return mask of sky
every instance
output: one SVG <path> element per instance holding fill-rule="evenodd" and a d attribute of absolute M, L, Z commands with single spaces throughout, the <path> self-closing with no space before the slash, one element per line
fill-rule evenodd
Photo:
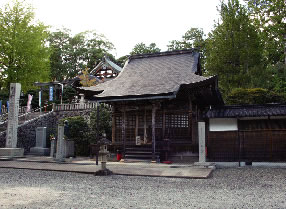
<path fill-rule="evenodd" d="M 129 54 L 134 46 L 138 43 L 142 42 L 148 45 L 153 42 L 163 51 L 166 51 L 168 43 L 172 40 L 180 40 L 183 34 L 192 27 L 202 28 L 206 34 L 213 29 L 214 21 L 218 19 L 217 7 L 220 3 L 220 0 L 127 0 L 25 0 L 34 7 L 36 19 L 51 27 L 51 32 L 57 29 L 66 28 L 70 29 L 73 34 L 75 34 L 89 30 L 94 30 L 101 34 L 105 35 L 108 40 L 113 43 L 116 49 L 112 54 L 117 58 Z M 1 7 L 12 0 L 0 0 L 0 7 Z"/>

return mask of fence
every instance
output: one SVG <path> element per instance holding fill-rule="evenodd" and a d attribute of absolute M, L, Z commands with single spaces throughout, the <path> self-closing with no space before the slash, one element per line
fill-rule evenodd
<path fill-rule="evenodd" d="M 1 114 L 4 115 L 4 114 L 8 114 L 8 108 L 4 105 L 2 105 L 1 110 Z M 19 108 L 19 113 L 25 113 L 26 112 L 26 108 L 28 107 L 25 106 L 23 106 Z"/>
<path fill-rule="evenodd" d="M 96 103 L 92 103 L 90 102 L 88 103 L 79 103 L 63 104 L 56 104 L 53 109 L 55 110 L 53 111 L 69 111 L 78 110 L 91 109 L 96 108 Z"/>
<path fill-rule="evenodd" d="M 236 131 L 214 132 L 209 132 L 207 141 L 208 157 L 209 161 L 240 161 L 273 162 L 286 161 L 286 129 L 270 129 L 266 130 L 252 130 Z"/>

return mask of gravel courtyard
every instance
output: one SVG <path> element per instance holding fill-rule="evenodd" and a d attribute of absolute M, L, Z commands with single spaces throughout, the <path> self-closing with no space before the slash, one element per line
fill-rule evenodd
<path fill-rule="evenodd" d="M 122 176 L 115 176 L 101 177 L 83 174 L 43 171 L 36 171 L 13 169 L 4 169 L 0 168 L 0 208 L 112 208 L 202 208 L 286 208 L 286 169 L 264 168 L 237 168 L 219 169 L 215 170 L 212 177 L 204 180 L 192 179 Z"/>

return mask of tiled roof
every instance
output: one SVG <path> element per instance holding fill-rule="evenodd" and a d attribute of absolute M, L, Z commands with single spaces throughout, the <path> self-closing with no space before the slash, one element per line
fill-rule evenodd
<path fill-rule="evenodd" d="M 247 105 L 229 106 L 225 106 L 214 108 L 210 110 L 206 113 L 206 117 L 211 118 L 234 118 L 239 117 L 237 118 L 246 117 L 252 117 L 273 116 L 286 116 L 286 104 L 267 104 L 265 105 Z"/>
<path fill-rule="evenodd" d="M 180 51 L 164 52 L 152 54 L 139 55 L 131 56 L 128 63 L 117 77 L 111 81 L 100 84 L 94 87 L 84 88 L 84 90 L 91 91 L 104 91 L 96 96 L 99 99 L 107 98 L 133 96 L 133 97 L 145 95 L 154 95 L 176 93 L 182 84 L 191 84 L 203 82 L 215 77 L 205 77 L 195 74 L 198 70 L 199 53 L 193 50 L 182 50 Z"/>
<path fill-rule="evenodd" d="M 110 60 L 109 59 L 108 57 L 104 56 L 102 60 L 90 73 L 91 74 L 95 74 L 102 66 L 106 64 L 107 65 L 108 65 L 113 69 L 118 72 L 118 73 L 122 71 L 122 68 L 114 63 Z"/>

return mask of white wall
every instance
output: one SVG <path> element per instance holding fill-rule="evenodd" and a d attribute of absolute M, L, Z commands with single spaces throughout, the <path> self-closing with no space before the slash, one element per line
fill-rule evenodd
<path fill-rule="evenodd" d="M 209 127 L 210 131 L 234 131 L 238 130 L 237 119 L 235 118 L 210 118 L 209 122 Z"/>

